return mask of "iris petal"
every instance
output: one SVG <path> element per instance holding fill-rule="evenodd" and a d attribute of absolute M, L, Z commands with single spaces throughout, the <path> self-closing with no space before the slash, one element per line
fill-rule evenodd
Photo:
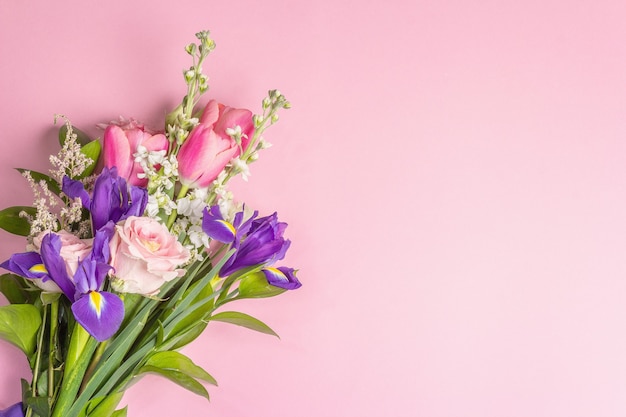
<path fill-rule="evenodd" d="M 0 410 L 0 417 L 24 417 L 22 402 L 13 405 L 3 410 Z"/>
<path fill-rule="evenodd" d="M 85 189 L 82 182 L 77 180 L 73 180 L 66 176 L 62 180 L 62 191 L 69 197 L 73 199 L 77 197 L 81 199 L 82 204 L 84 208 L 89 209 L 90 204 L 90 200 L 89 195 Z"/>
<path fill-rule="evenodd" d="M 72 311 L 77 322 L 84 327 L 87 332 L 100 342 L 107 340 L 115 334 L 119 328 L 124 317 L 124 305 L 121 299 L 117 295 L 107 292 L 96 292 L 94 291 L 84 295 L 77 300 L 72 305 Z"/>
<path fill-rule="evenodd" d="M 129 186 L 125 179 L 119 176 L 116 167 L 106 168 L 106 166 L 98 177 L 94 185 L 94 189 L 89 209 L 91 213 L 92 221 L 94 230 L 98 230 L 105 226 L 110 220 L 116 223 L 131 216 L 141 216 L 145 209 L 147 202 L 147 190 L 134 186 Z"/>
<path fill-rule="evenodd" d="M 67 272 L 65 262 L 60 254 L 62 244 L 59 236 L 53 233 L 48 233 L 43 237 L 41 245 L 41 257 L 50 277 L 70 300 L 74 300 L 75 287 Z"/>
<path fill-rule="evenodd" d="M 0 264 L 1 267 L 17 275 L 31 279 L 37 279 L 46 277 L 47 271 L 41 271 L 37 266 L 42 264 L 43 262 L 40 255 L 35 252 L 27 252 L 25 253 L 18 253 L 11 256 L 10 259 Z"/>
<path fill-rule="evenodd" d="M 295 271 L 293 268 L 283 267 L 276 268 L 272 267 L 269 267 L 262 270 L 266 277 L 268 283 L 274 286 L 285 289 L 290 290 L 299 288 L 302 285 L 295 275 Z"/>

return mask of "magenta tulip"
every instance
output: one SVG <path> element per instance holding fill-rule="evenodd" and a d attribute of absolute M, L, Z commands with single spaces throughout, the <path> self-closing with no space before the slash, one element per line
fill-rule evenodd
<path fill-rule="evenodd" d="M 254 131 L 254 127 L 252 119 L 252 113 L 248 110 L 231 108 L 218 104 L 215 100 L 211 100 L 207 105 L 198 124 L 192 131 L 181 147 L 177 156 L 179 165 L 178 169 L 182 185 L 192 188 L 204 188 L 209 186 L 218 176 L 231 159 L 237 157 L 240 153 L 241 149 L 245 150 Z M 241 147 L 225 131 L 240 126 L 242 132 Z"/>
<path fill-rule="evenodd" d="M 103 149 L 104 165 L 108 168 L 117 167 L 118 175 L 128 180 L 131 185 L 145 187 L 147 184 L 147 179 L 138 177 L 137 174 L 143 173 L 143 169 L 139 163 L 135 161 L 134 153 L 136 153 L 139 146 L 143 146 L 149 151 L 159 151 L 168 149 L 169 143 L 164 134 L 155 134 L 144 128 L 144 126 L 132 120 L 124 125 L 110 124 L 105 130 L 103 138 Z"/>

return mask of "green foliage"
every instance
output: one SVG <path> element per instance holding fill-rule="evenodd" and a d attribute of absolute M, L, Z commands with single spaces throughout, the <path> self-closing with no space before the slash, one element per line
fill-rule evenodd
<path fill-rule="evenodd" d="M 237 325 L 263 333 L 279 337 L 269 326 L 257 319 L 244 313 L 232 311 L 226 311 L 214 315 L 209 319 L 212 321 L 219 321 Z"/>
<path fill-rule="evenodd" d="M 59 300 L 60 298 L 62 293 L 48 292 L 43 291 L 40 295 L 41 300 L 43 305 L 49 305 Z"/>
<path fill-rule="evenodd" d="M 171 351 L 164 352 L 158 352 L 150 356 L 146 362 L 139 371 L 139 373 L 154 373 L 163 376 L 171 381 L 196 394 L 209 399 L 209 395 L 206 389 L 198 380 L 204 381 L 217 386 L 216 380 L 203 369 L 195 364 L 187 357 L 179 352 Z"/>
<path fill-rule="evenodd" d="M 19 216 L 21 212 L 24 212 L 31 216 L 35 216 L 37 210 L 33 207 L 23 206 L 12 206 L 4 209 L 0 211 L 0 228 L 1 228 L 10 233 L 22 236 L 28 236 L 30 232 L 30 223 L 27 218 Z"/>
<path fill-rule="evenodd" d="M 99 141 L 93 141 L 81 147 L 81 152 L 93 161 L 87 166 L 83 172 L 78 178 L 84 178 L 92 174 L 99 158 L 101 153 L 102 147 Z"/>
<path fill-rule="evenodd" d="M 84 132 L 72 125 L 72 132 L 77 135 L 77 139 L 78 143 L 82 146 L 86 145 L 93 140 Z M 66 124 L 65 124 L 60 127 L 58 137 L 59 135 L 59 142 L 62 147 L 65 144 L 68 128 Z"/>
<path fill-rule="evenodd" d="M 127 417 L 127 407 L 125 407 L 119 410 L 115 410 L 111 415 L 111 417 Z"/>
<path fill-rule="evenodd" d="M 171 349 L 175 350 L 185 346 L 190 343 L 194 340 L 201 335 L 205 328 L 207 327 L 208 323 L 207 321 L 200 321 L 191 328 L 187 330 L 179 332 L 176 336 L 175 342 Z"/>
<path fill-rule="evenodd" d="M 19 168 L 15 169 L 22 174 L 28 171 L 33 179 L 36 183 L 41 183 L 39 182 L 44 181 L 50 191 L 57 195 L 59 195 L 61 191 L 59 185 L 56 180 L 45 174 L 36 171 Z"/>
<path fill-rule="evenodd" d="M 16 275 L 8 273 L 6 274 L 0 275 L 0 290 L 11 304 L 26 304 L 31 298 L 24 284 L 24 280 Z"/>
<path fill-rule="evenodd" d="M 13 304 L 0 307 L 0 337 L 19 348 L 29 357 L 35 350 L 37 334 L 42 322 L 40 312 L 34 305 L 28 304 Z"/>
<path fill-rule="evenodd" d="M 78 143 L 81 147 L 81 152 L 93 161 L 89 164 L 83 172 L 77 179 L 82 179 L 92 174 L 95 168 L 101 153 L 101 149 L 102 147 L 99 141 L 93 140 L 84 132 L 72 125 L 72 133 L 76 134 Z M 66 124 L 65 124 L 59 128 L 59 141 L 62 147 L 65 144 L 68 128 Z"/>
<path fill-rule="evenodd" d="M 236 298 L 240 299 L 247 298 L 263 298 L 272 297 L 283 293 L 287 290 L 270 285 L 267 280 L 264 273 L 259 271 L 259 272 L 252 273 L 242 278 L 239 284 L 239 292 Z"/>
<path fill-rule="evenodd" d="M 173 351 L 166 351 L 162 352 L 158 352 L 150 356 L 146 362 L 145 365 L 158 367 L 162 369 L 176 370 L 186 374 L 192 377 L 209 383 L 213 385 L 217 385 L 217 381 L 208 373 L 202 368 L 195 364 L 190 358 L 179 352 Z"/>
<path fill-rule="evenodd" d="M 115 412 L 115 409 L 121 400 L 123 396 L 123 392 L 118 392 L 105 397 L 101 397 L 95 398 L 89 401 L 87 405 L 83 411 L 84 413 L 79 414 L 79 416 L 92 417 L 110 417 Z"/>
<path fill-rule="evenodd" d="M 37 417 L 50 417 L 50 406 L 47 397 L 38 396 L 34 396 L 29 384 L 26 380 L 22 379 L 21 381 L 22 385 L 22 402 L 34 412 Z"/>

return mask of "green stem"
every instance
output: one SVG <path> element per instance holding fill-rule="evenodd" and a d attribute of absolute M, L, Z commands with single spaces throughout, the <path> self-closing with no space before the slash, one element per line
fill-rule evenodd
<path fill-rule="evenodd" d="M 48 306 L 45 306 L 42 324 L 39 331 L 37 346 L 37 353 L 33 370 L 33 377 L 31 387 L 32 392 L 33 396 L 37 396 L 37 386 L 39 377 L 40 369 L 41 357 L 43 349 L 43 342 L 46 325 L 47 321 L 48 311 Z"/>
<path fill-rule="evenodd" d="M 83 391 L 85 386 L 89 381 L 91 376 L 100 360 L 105 350 L 108 345 L 108 340 L 99 344 L 86 371 L 80 388 L 79 393 Z"/>
<path fill-rule="evenodd" d="M 172 229 L 171 228 L 177 216 L 177 210 L 173 209 L 169 217 L 166 225 L 168 229 Z M 182 185 L 179 193 L 176 198 L 176 200 L 182 198 L 186 195 L 189 190 L 189 186 L 186 185 Z"/>
<path fill-rule="evenodd" d="M 98 343 L 96 339 L 92 338 L 80 324 L 76 323 L 71 338 L 66 360 L 62 386 L 56 403 L 53 412 L 52 417 L 69 417 L 68 412 L 74 401 L 82 384 L 83 378 L 88 367 L 93 353 L 96 348 Z"/>
<path fill-rule="evenodd" d="M 50 308 L 51 311 L 50 318 L 49 352 L 48 359 L 48 392 L 49 402 L 52 403 L 56 393 L 54 383 L 55 368 L 54 359 L 56 355 L 57 343 L 58 314 L 59 310 L 59 300 L 52 301 Z"/>

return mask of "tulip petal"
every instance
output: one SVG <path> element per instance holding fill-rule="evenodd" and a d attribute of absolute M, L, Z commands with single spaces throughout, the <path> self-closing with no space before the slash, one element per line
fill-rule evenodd
<path fill-rule="evenodd" d="M 232 128 L 239 126 L 242 132 L 242 149 L 246 149 L 250 139 L 254 132 L 254 125 L 252 117 L 252 112 L 246 109 L 240 109 L 227 107 L 216 123 L 213 129 L 218 135 L 224 138 L 230 137 L 226 134 L 226 129 Z"/>
<path fill-rule="evenodd" d="M 215 100 L 210 100 L 207 104 L 204 110 L 200 119 L 200 123 L 210 126 L 214 125 L 217 121 L 219 117 L 219 113 L 220 111 L 218 102 Z"/>
<path fill-rule="evenodd" d="M 117 332 L 124 318 L 124 305 L 121 299 L 117 295 L 107 292 L 103 292 L 91 291 L 81 297 L 72 304 L 72 311 L 76 319 L 85 329 L 90 334 L 96 339 L 101 342 L 107 340 Z"/>
<path fill-rule="evenodd" d="M 215 133 L 210 126 L 203 124 L 199 124 L 192 131 L 181 147 L 177 155 L 179 165 L 178 169 L 181 181 L 184 185 L 195 188 L 204 188 L 209 186 L 217 177 L 227 164 L 238 152 L 238 147 L 234 140 L 228 138 L 224 139 Z"/>
<path fill-rule="evenodd" d="M 167 150 L 169 147 L 169 142 L 164 134 L 157 134 L 145 137 L 141 145 L 145 147 L 149 151 L 156 151 Z"/>
<path fill-rule="evenodd" d="M 132 158 L 130 144 L 123 129 L 116 125 L 109 125 L 105 130 L 103 137 L 103 153 L 104 165 L 108 168 L 117 167 L 119 174 L 123 177 L 128 178 L 131 172 L 135 158 Z"/>

